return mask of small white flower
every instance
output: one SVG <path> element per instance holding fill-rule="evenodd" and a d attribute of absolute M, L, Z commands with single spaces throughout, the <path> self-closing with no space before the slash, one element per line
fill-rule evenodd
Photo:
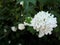
<path fill-rule="evenodd" d="M 23 6 L 24 2 L 25 1 L 21 1 L 20 4 L 21 5 Z"/>
<path fill-rule="evenodd" d="M 23 24 L 18 24 L 18 29 L 20 30 L 24 30 L 25 29 L 25 25 Z"/>
<path fill-rule="evenodd" d="M 14 25 L 13 27 L 12 25 L 11 30 L 15 32 L 17 29 Z"/>
<path fill-rule="evenodd" d="M 10 44 L 11 42 L 9 39 L 8 43 Z"/>
<path fill-rule="evenodd" d="M 5 30 L 4 28 L 4 32 L 7 32 L 6 28 Z"/>
<path fill-rule="evenodd" d="M 23 16 L 23 14 L 20 15 Z"/>
<path fill-rule="evenodd" d="M 20 42 L 18 45 L 22 45 Z"/>
<path fill-rule="evenodd" d="M 52 34 L 51 33 L 53 30 L 53 28 L 57 27 L 57 21 L 56 17 L 53 16 L 55 15 L 51 15 L 53 14 L 46 12 L 42 11 L 38 13 L 34 16 L 34 17 L 31 22 L 31 27 L 32 25 L 34 29 L 39 32 L 39 35 L 37 36 L 41 37 L 48 34 Z"/>

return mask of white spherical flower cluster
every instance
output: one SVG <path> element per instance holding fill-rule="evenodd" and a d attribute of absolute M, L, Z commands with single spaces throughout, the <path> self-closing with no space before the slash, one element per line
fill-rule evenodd
<path fill-rule="evenodd" d="M 50 33 L 54 30 L 52 29 L 58 26 L 57 25 L 56 17 L 53 16 L 55 15 L 51 15 L 53 14 L 46 12 L 42 11 L 38 13 L 34 16 L 34 17 L 31 22 L 31 27 L 32 25 L 34 29 L 39 32 L 39 35 L 37 36 L 41 37 L 48 34 L 52 34 Z"/>
<path fill-rule="evenodd" d="M 25 25 L 23 24 L 18 24 L 18 29 L 20 30 L 24 30 L 25 29 Z"/>

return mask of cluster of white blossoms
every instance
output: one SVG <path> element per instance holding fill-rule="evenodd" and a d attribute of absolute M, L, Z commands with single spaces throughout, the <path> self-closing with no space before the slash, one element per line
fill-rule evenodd
<path fill-rule="evenodd" d="M 20 30 L 24 30 L 25 28 L 25 26 L 32 26 L 34 30 L 37 30 L 35 31 L 39 32 L 38 37 L 43 37 L 45 35 L 52 34 L 53 28 L 57 27 L 57 20 L 55 16 L 54 18 L 54 15 L 50 13 L 42 11 L 38 12 L 34 17 L 34 18 L 29 17 L 28 19 L 32 18 L 31 19 L 30 24 L 25 22 L 22 24 L 23 23 L 18 24 L 18 29 Z M 12 28 L 11 26 L 12 31 L 16 31 L 17 29 L 17 28 L 13 26 Z"/>
<path fill-rule="evenodd" d="M 48 34 L 52 34 L 51 33 L 53 30 L 53 28 L 57 27 L 57 23 L 56 19 L 57 21 L 56 16 L 55 18 L 53 14 L 52 16 L 52 14 L 47 12 L 41 11 L 42 12 L 38 12 L 34 17 L 31 22 L 31 27 L 32 25 L 34 29 L 39 32 L 39 35 L 37 36 L 41 37 Z"/>

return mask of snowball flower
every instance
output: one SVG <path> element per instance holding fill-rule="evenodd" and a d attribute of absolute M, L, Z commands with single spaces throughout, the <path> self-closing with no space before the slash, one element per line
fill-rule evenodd
<path fill-rule="evenodd" d="M 13 27 L 12 25 L 11 30 L 15 32 L 17 29 L 14 25 Z"/>
<path fill-rule="evenodd" d="M 41 37 L 48 34 L 51 34 L 53 30 L 53 28 L 57 27 L 57 21 L 55 20 L 57 20 L 55 16 L 54 18 L 54 15 L 50 13 L 42 11 L 40 12 L 38 12 L 34 17 L 31 22 L 31 27 L 32 25 L 34 29 L 39 32 L 39 35 L 37 36 Z"/>
<path fill-rule="evenodd" d="M 25 29 L 25 25 L 23 24 L 18 24 L 18 29 L 21 30 Z"/>

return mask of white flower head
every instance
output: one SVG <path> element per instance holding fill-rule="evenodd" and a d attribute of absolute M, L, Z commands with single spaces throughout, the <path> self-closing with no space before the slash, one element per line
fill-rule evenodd
<path fill-rule="evenodd" d="M 18 29 L 20 30 L 24 30 L 25 29 L 25 25 L 23 24 L 18 24 Z"/>
<path fill-rule="evenodd" d="M 21 1 L 20 4 L 21 5 L 23 6 L 24 2 L 25 1 Z"/>
<path fill-rule="evenodd" d="M 14 25 L 13 27 L 12 25 L 11 30 L 15 32 L 17 29 Z"/>
<path fill-rule="evenodd" d="M 38 13 L 34 16 L 34 17 L 31 22 L 31 27 L 32 25 L 34 29 L 39 32 L 39 35 L 37 36 L 41 37 L 48 34 L 52 34 L 50 33 L 54 30 L 52 29 L 58 26 L 57 25 L 56 17 L 53 16 L 55 15 L 51 15 L 53 14 L 46 12 L 42 11 Z"/>

